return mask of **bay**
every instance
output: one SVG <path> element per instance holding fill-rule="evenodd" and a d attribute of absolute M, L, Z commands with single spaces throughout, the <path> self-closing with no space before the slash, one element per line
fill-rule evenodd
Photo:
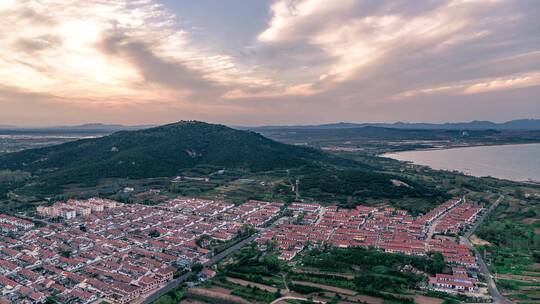
<path fill-rule="evenodd" d="M 383 154 L 382 156 L 404 161 L 411 162 L 415 164 L 428 166 L 434 169 L 451 171 L 456 170 L 474 176 L 490 176 L 498 178 L 519 181 L 540 181 L 540 144 L 522 144 L 518 145 L 481 146 L 457 148 L 429 150 L 418 150 Z"/>

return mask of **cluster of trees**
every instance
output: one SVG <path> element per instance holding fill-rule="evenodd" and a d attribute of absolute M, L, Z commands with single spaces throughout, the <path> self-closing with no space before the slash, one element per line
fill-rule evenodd
<path fill-rule="evenodd" d="M 302 196 L 309 197 L 326 201 L 338 201 L 341 207 L 352 208 L 358 204 L 358 197 L 364 200 L 368 198 L 377 199 L 390 199 L 419 198 L 428 199 L 434 203 L 441 202 L 448 198 L 447 194 L 441 191 L 427 187 L 419 183 L 389 174 L 377 172 L 373 170 L 353 169 L 348 169 L 342 170 L 334 168 L 311 168 L 301 173 L 300 191 Z M 393 180 L 399 180 L 405 183 L 402 185 L 394 185 Z"/>
<path fill-rule="evenodd" d="M 286 264 L 279 260 L 275 254 L 264 254 L 255 247 L 257 246 L 250 246 L 244 248 L 234 255 L 235 262 L 226 265 L 224 269 L 224 274 L 234 276 L 240 274 L 250 276 L 251 280 L 258 281 L 256 277 L 269 276 L 283 271 L 287 268 Z"/>
<path fill-rule="evenodd" d="M 269 303 L 281 296 L 279 290 L 275 293 L 271 293 L 261 289 L 254 286 L 239 286 L 231 291 L 231 295 L 239 296 L 246 299 L 259 302 Z"/>
<path fill-rule="evenodd" d="M 439 273 L 443 271 L 446 265 L 442 256 L 440 253 L 436 253 L 429 257 L 411 256 L 400 254 L 386 253 L 373 248 L 364 248 L 359 247 L 346 249 L 338 248 L 332 248 L 328 250 L 314 249 L 306 254 L 303 260 L 304 265 L 325 270 L 340 271 L 348 271 L 354 266 L 358 266 L 368 270 L 373 270 L 373 268 L 381 265 L 395 269 L 400 269 L 408 265 L 425 272 L 432 274 Z"/>
<path fill-rule="evenodd" d="M 385 253 L 375 249 L 354 248 L 346 249 L 333 248 L 329 250 L 323 250 L 315 249 L 311 251 L 304 257 L 303 262 L 305 266 L 316 268 L 329 271 L 350 271 L 354 268 L 360 270 L 353 281 L 356 290 L 366 293 L 378 293 L 381 291 L 398 292 L 416 287 L 427 279 L 425 275 L 420 274 L 420 271 L 431 274 L 443 272 L 446 266 L 442 255 L 437 253 L 428 258 L 424 257 L 402 255 Z"/>
<path fill-rule="evenodd" d="M 155 304 L 175 304 L 179 303 L 186 297 L 185 294 L 185 289 L 181 288 L 183 289 L 175 289 L 171 291 L 170 291 L 156 300 Z"/>

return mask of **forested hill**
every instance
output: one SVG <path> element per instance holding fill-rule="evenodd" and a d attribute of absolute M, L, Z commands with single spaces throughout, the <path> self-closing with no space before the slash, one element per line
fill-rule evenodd
<path fill-rule="evenodd" d="M 100 138 L 85 139 L 45 148 L 28 150 L 0 156 L 0 169 L 21 170 L 41 175 L 48 174 L 60 175 L 72 182 L 76 183 L 86 179 L 114 177 L 140 178 L 166 176 L 174 176 L 182 169 L 205 165 L 229 168 L 243 168 L 253 171 L 260 171 L 338 161 L 329 155 L 313 149 L 288 145 L 271 140 L 255 132 L 236 130 L 225 126 L 193 121 L 186 121 L 148 129 L 135 131 L 122 131 Z"/>
<path fill-rule="evenodd" d="M 243 178 L 255 178 L 262 175 L 274 180 L 268 188 L 251 188 L 250 197 L 272 196 L 276 195 L 283 199 L 292 199 L 294 195 L 285 179 L 301 179 L 302 194 L 307 198 L 332 202 L 340 202 L 343 206 L 352 207 L 359 202 L 369 198 L 376 199 L 419 198 L 423 203 L 415 203 L 414 210 L 425 210 L 432 203 L 445 199 L 445 194 L 401 177 L 383 172 L 380 168 L 329 154 L 316 149 L 285 144 L 267 138 L 255 132 L 238 130 L 224 126 L 193 121 L 186 121 L 143 130 L 118 132 L 100 138 L 84 139 L 53 146 L 0 155 L 0 172 L 9 177 L 0 180 L 0 207 L 2 198 L 14 197 L 21 201 L 45 199 L 51 195 L 71 195 L 78 189 L 93 192 L 118 193 L 122 188 L 121 183 L 132 182 L 148 182 L 153 177 L 165 178 L 202 173 L 206 177 L 225 169 L 224 177 L 219 177 L 221 173 L 207 183 L 197 184 L 195 192 L 187 183 L 182 183 L 182 190 L 191 195 L 202 193 Z M 160 185 L 169 190 L 167 183 Z M 241 186 L 237 183 L 231 189 Z M 404 186 L 395 181 L 402 181 Z"/>

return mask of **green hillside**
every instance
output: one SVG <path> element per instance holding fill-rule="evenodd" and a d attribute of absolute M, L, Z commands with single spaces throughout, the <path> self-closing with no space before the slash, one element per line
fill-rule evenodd
<path fill-rule="evenodd" d="M 254 197 L 260 196 L 264 198 L 275 195 L 284 199 L 291 199 L 295 195 L 290 189 L 291 181 L 299 177 L 303 195 L 307 198 L 335 202 L 351 207 L 367 198 L 415 197 L 434 202 L 441 198 L 441 193 L 387 173 L 379 172 L 377 168 L 352 160 L 338 157 L 316 149 L 285 144 L 267 138 L 255 132 L 238 130 L 224 126 L 192 121 L 187 121 L 143 130 L 118 132 L 104 137 L 80 140 L 43 148 L 27 150 L 0 156 L 0 171 L 7 177 L 0 181 L 0 200 L 6 198 L 11 190 L 17 200 L 24 203 L 27 199 L 21 199 L 20 194 L 34 201 L 62 193 L 66 190 L 81 189 L 90 191 L 98 185 L 103 192 L 105 187 L 112 194 L 117 192 L 122 186 L 114 181 L 132 181 L 161 178 L 161 186 L 174 192 L 189 195 L 226 195 L 235 197 L 243 191 Z M 221 169 L 226 169 L 225 175 L 212 177 L 210 182 L 188 182 L 167 185 L 167 180 L 178 175 L 208 176 Z M 245 178 L 257 178 L 262 176 L 268 179 L 265 187 L 251 186 L 250 191 L 236 181 Z M 398 178 L 411 186 L 398 186 L 392 182 Z M 234 184 L 230 193 L 227 187 L 230 183 Z"/>
<path fill-rule="evenodd" d="M 332 157 L 313 149 L 292 146 L 276 142 L 253 132 L 236 130 L 224 126 L 191 121 L 177 123 L 139 131 L 122 131 L 101 138 L 80 140 L 55 146 L 12 153 L 0 157 L 0 169 L 21 170 L 35 174 L 63 176 L 67 182 L 78 182 L 109 177 L 142 178 L 179 175 L 181 169 L 191 168 L 201 165 L 208 165 L 227 168 L 244 168 L 254 172 L 282 168 L 287 168 L 332 161 Z"/>

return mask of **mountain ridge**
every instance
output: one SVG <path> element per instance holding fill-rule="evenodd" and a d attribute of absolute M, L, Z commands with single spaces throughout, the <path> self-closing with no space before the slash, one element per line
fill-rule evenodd
<path fill-rule="evenodd" d="M 400 122 L 390 123 L 354 123 L 344 122 L 313 125 L 290 125 L 274 126 L 270 125 L 266 126 L 244 127 L 236 127 L 240 129 L 262 130 L 283 129 L 340 129 L 366 127 L 376 127 L 402 129 L 431 129 L 464 130 L 486 130 L 490 129 L 497 130 L 540 130 L 540 119 L 518 119 L 501 123 L 497 123 L 489 121 L 482 121 L 476 120 L 468 122 L 464 122 L 428 123 Z"/>

